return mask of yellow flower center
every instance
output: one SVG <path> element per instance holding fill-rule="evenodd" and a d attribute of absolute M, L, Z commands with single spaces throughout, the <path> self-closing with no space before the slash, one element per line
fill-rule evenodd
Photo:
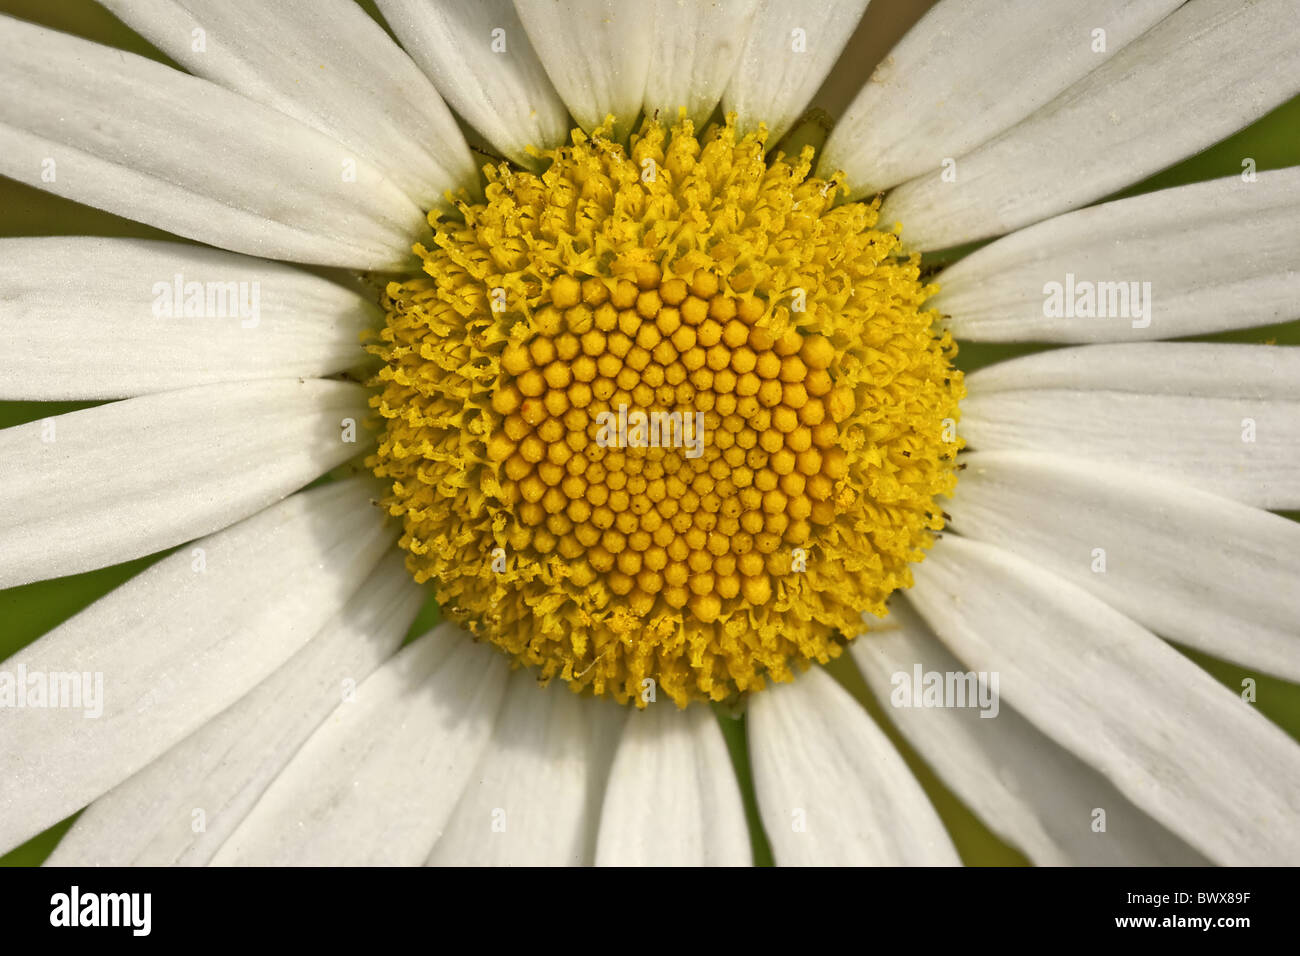
<path fill-rule="evenodd" d="M 403 522 L 408 567 L 418 582 L 432 581 L 444 612 L 548 679 L 640 704 L 661 691 L 683 706 L 691 699 L 726 700 L 835 657 L 894 590 L 911 585 L 910 571 L 944 521 L 934 499 L 954 489 L 961 374 L 950 367 L 956 346 L 921 304 L 935 291 L 919 282 L 919 259 L 900 255 L 897 234 L 875 229 L 877 203 L 833 204 L 840 183 L 810 177 L 811 152 L 764 161 L 763 131 L 738 139 L 730 122 L 697 138 L 685 119 L 670 130 L 649 119 L 627 149 L 579 130 L 540 176 L 501 166 L 487 169 L 486 204 L 460 204 L 461 222 L 430 216 L 435 244 L 415 247 L 427 274 L 387 286 L 388 325 L 371 350 L 384 360 L 374 401 L 386 431 L 369 466 L 392 487 L 385 506 Z"/>

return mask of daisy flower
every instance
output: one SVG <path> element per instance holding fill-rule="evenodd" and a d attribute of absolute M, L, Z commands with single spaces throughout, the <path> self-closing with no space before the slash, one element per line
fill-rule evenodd
<path fill-rule="evenodd" d="M 1300 507 L 1300 352 L 1282 346 L 1164 341 L 1291 320 L 1300 312 L 1300 168 L 1260 171 L 1114 200 L 1116 192 L 1230 135 L 1300 92 L 1300 47 L 1291 0 L 942 0 L 904 35 L 837 119 L 806 111 L 862 19 L 868 1 L 376 0 L 384 25 L 350 0 L 102 0 L 176 66 L 9 17 L 0 18 L 0 174 L 178 236 L 176 240 L 59 236 L 0 239 L 0 399 L 98 403 L 0 430 L 0 588 L 164 555 L 0 664 L 0 852 L 80 812 L 49 857 L 52 864 L 751 864 L 760 823 L 777 864 L 957 864 L 953 839 L 896 743 L 903 740 L 992 832 L 1037 864 L 1300 862 L 1300 750 L 1284 731 L 1168 642 L 1294 682 L 1300 675 L 1300 526 L 1272 511 Z M 962 342 L 1056 344 L 963 375 L 953 361 Z"/>

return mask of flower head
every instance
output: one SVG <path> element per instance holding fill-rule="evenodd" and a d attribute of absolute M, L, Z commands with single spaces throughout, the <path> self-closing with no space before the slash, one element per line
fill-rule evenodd
<path fill-rule="evenodd" d="M 388 286 L 388 325 L 372 350 L 385 360 L 376 404 L 386 431 L 370 464 L 392 487 L 387 509 L 402 519 L 409 566 L 419 581 L 433 580 L 444 609 L 548 680 L 644 703 L 648 681 L 682 704 L 693 697 L 725 700 L 834 657 L 862 628 L 862 611 L 880 614 L 943 522 L 935 497 L 953 490 L 960 374 L 949 365 L 956 346 L 921 304 L 934 291 L 918 281 L 918 257 L 900 254 L 897 234 L 877 230 L 874 203 L 834 204 L 839 184 L 810 177 L 811 147 L 796 160 L 765 161 L 763 132 L 738 137 L 729 122 L 697 138 L 688 119 L 668 130 L 649 118 L 626 151 L 601 129 L 548 153 L 545 174 L 491 167 L 484 205 L 460 204 L 461 222 L 432 215 L 433 246 L 417 246 L 427 275 Z"/>
<path fill-rule="evenodd" d="M 1284 126 L 1300 101 L 1300 53 L 1291 0 L 1015 0 L 895 6 L 919 17 L 850 102 L 809 104 L 857 72 L 857 38 L 881 35 L 867 0 L 377 0 L 380 19 L 350 0 L 102 1 L 169 63 L 0 16 L 0 174 L 194 242 L 64 235 L 0 239 L 0 398 L 88 402 L 83 409 L 20 407 L 26 422 L 0 430 L 0 588 L 99 571 L 101 576 L 5 592 L 0 673 L 0 852 L 47 831 L 25 852 L 78 863 L 752 863 L 765 835 L 776 863 L 944 864 L 976 858 L 948 808 L 954 795 L 997 837 L 1035 863 L 1262 863 L 1300 859 L 1300 750 L 1272 705 L 1299 676 L 1300 524 L 1270 510 L 1300 507 L 1300 354 L 1292 327 L 1238 345 L 1196 337 L 1294 319 L 1300 295 L 1300 171 L 1237 155 L 1249 138 L 1197 159 L 1221 178 L 1108 197 L 1259 119 Z M 82 207 L 89 232 L 118 225 Z"/>

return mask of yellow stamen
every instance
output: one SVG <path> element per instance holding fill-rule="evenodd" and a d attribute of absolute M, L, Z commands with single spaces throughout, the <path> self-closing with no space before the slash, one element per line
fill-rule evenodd
<path fill-rule="evenodd" d="M 934 499 L 954 488 L 957 404 L 964 392 L 951 338 L 921 306 L 934 289 L 919 283 L 919 258 L 900 256 L 897 234 L 875 229 L 877 203 L 833 205 L 840 182 L 810 177 L 811 151 L 765 163 L 762 131 L 738 140 L 730 122 L 697 139 L 688 120 L 668 129 L 649 119 L 629 149 L 576 130 L 542 175 L 489 167 L 485 205 L 460 205 L 463 223 L 430 216 L 435 246 L 416 246 L 428 275 L 388 285 L 388 326 L 370 350 L 384 359 L 374 403 L 387 429 L 370 465 L 393 489 L 385 504 L 405 525 L 401 543 L 416 581 L 432 580 L 444 611 L 548 679 L 640 704 L 652 685 L 684 706 L 691 699 L 725 700 L 839 655 L 843 642 L 862 631 L 861 611 L 879 615 L 944 522 Z"/>

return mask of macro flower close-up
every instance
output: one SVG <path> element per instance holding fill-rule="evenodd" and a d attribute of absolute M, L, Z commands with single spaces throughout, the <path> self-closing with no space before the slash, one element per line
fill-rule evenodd
<path fill-rule="evenodd" d="M 1300 864 L 1300 10 L 1294 0 L 109 0 L 49 4 L 0 1 L 0 708 L 0 863 L 55 866 L 945 866 L 1259 866 Z"/>

